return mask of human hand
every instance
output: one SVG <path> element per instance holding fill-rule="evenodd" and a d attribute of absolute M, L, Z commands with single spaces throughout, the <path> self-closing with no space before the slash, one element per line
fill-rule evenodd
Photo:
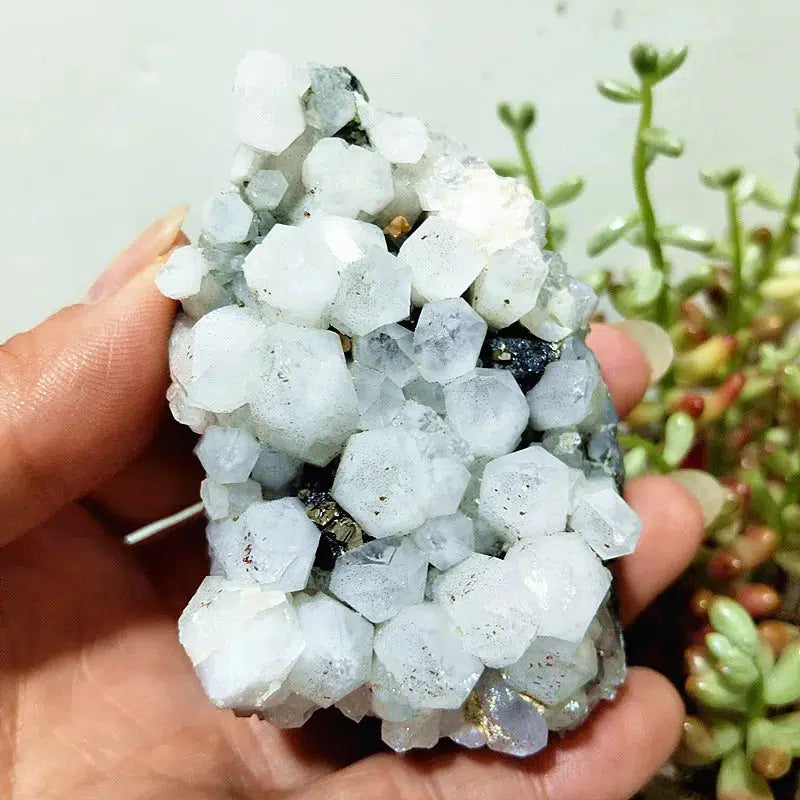
<path fill-rule="evenodd" d="M 172 800 L 279 797 L 288 800 L 409 800 L 419 798 L 442 800 L 625 800 L 651 776 L 677 743 L 683 711 L 680 698 L 664 678 L 647 669 L 633 668 L 615 703 L 602 705 L 579 731 L 554 741 L 541 755 L 522 761 L 488 752 L 446 748 L 401 757 L 381 751 L 370 725 L 356 726 L 334 711 L 320 712 L 300 731 L 282 731 L 255 719 L 240 719 L 209 704 L 177 639 L 176 617 L 208 570 L 201 524 L 133 549 L 122 544 L 121 534 L 196 502 L 200 471 L 191 453 L 191 435 L 165 418 L 166 343 L 176 306 L 153 288 L 158 256 L 183 240 L 177 213 L 149 229 L 94 286 L 93 302 L 65 309 L 34 330 L 9 340 L 0 351 L 0 796 L 11 800 L 168 797 Z M 625 496 L 645 521 L 638 551 L 614 565 L 623 619 L 628 624 L 688 564 L 703 532 L 699 508 L 686 491 L 665 477 L 643 477 L 629 483 Z M 598 325 L 589 336 L 620 414 L 632 409 L 647 385 L 648 367 L 643 355 L 617 330 Z"/>

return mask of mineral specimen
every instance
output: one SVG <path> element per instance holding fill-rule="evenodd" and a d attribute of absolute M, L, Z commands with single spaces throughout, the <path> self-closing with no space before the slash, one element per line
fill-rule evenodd
<path fill-rule="evenodd" d="M 397 751 L 433 746 L 441 737 L 522 757 L 544 748 L 549 733 L 579 726 L 600 699 L 611 699 L 624 678 L 624 658 L 604 561 L 633 551 L 641 524 L 617 492 L 622 479 L 614 413 L 596 361 L 583 342 L 596 299 L 590 288 L 569 276 L 560 257 L 544 249 L 547 211 L 523 184 L 496 174 L 457 143 L 414 118 L 377 110 L 349 70 L 313 65 L 298 70 L 277 56 L 255 51 L 244 58 L 237 79 L 240 142 L 231 172 L 232 186 L 208 201 L 198 244 L 174 250 L 156 281 L 163 294 L 183 302 L 170 342 L 170 406 L 176 418 L 203 436 L 195 450 L 208 476 L 200 489 L 207 513 L 211 571 L 180 619 L 180 638 L 212 702 L 287 728 L 302 725 L 317 709 L 334 705 L 352 719 L 380 716 L 384 741 Z"/>

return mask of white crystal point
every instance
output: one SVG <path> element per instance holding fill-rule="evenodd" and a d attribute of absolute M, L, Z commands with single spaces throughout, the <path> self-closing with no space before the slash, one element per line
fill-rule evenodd
<path fill-rule="evenodd" d="M 194 433 L 203 434 L 207 428 L 214 423 L 215 417 L 212 413 L 191 404 L 184 388 L 178 382 L 173 382 L 167 390 L 166 396 L 172 416 L 178 423 L 188 426 Z"/>
<path fill-rule="evenodd" d="M 245 193 L 247 200 L 252 208 L 257 211 L 274 210 L 280 203 L 288 188 L 288 182 L 282 172 L 275 170 L 262 170 L 256 172 L 249 180 Z"/>
<path fill-rule="evenodd" d="M 335 215 L 324 214 L 314 216 L 300 223 L 299 227 L 312 229 L 320 236 L 337 259 L 344 265 L 349 265 L 366 257 L 367 253 L 377 249 L 387 254 L 388 250 L 385 237 L 379 228 L 369 223 Z"/>
<path fill-rule="evenodd" d="M 397 682 L 404 697 L 414 707 L 420 709 L 450 709 L 460 707 L 481 674 L 483 665 L 477 658 L 466 652 L 457 634 L 452 628 L 443 609 L 436 603 L 425 602 L 404 609 L 376 629 L 374 647 L 376 656 L 384 667 Z"/>
<path fill-rule="evenodd" d="M 261 716 L 275 726 L 282 729 L 295 729 L 303 726 L 319 707 L 316 703 L 295 693 L 287 693 L 283 690 L 270 698 L 258 710 Z M 280 702 L 276 701 L 279 694 Z"/>
<path fill-rule="evenodd" d="M 273 227 L 264 239 L 246 256 L 243 269 L 247 283 L 262 303 L 275 310 L 281 321 L 316 327 L 327 327 L 331 303 L 339 287 L 339 275 L 342 265 L 315 229 L 311 226 L 295 227 L 278 224 Z"/>
<path fill-rule="evenodd" d="M 518 661 L 502 670 L 502 677 L 513 687 L 549 705 L 554 705 L 567 699 L 596 676 L 598 665 L 596 648 L 591 638 L 587 636 L 579 646 L 550 637 L 537 637 Z"/>
<path fill-rule="evenodd" d="M 395 427 L 362 432 L 351 437 L 344 449 L 331 491 L 333 498 L 371 535 L 381 537 L 412 532 L 427 519 L 430 500 L 428 471 L 414 436 Z"/>
<path fill-rule="evenodd" d="M 413 380 L 403 388 L 403 392 L 406 399 L 415 402 L 420 405 L 429 407 L 438 414 L 443 415 L 446 413 L 443 385 L 442 384 L 426 381 L 423 377 L 418 377 Z"/>
<path fill-rule="evenodd" d="M 356 111 L 356 96 L 352 88 L 352 74 L 344 67 L 329 67 L 312 63 L 309 67 L 309 82 L 311 91 L 306 101 L 306 116 L 309 123 L 326 136 L 332 136 L 354 118 Z"/>
<path fill-rule="evenodd" d="M 435 517 L 430 519 L 413 533 L 413 541 L 433 566 L 440 570 L 448 570 L 469 556 L 474 551 L 474 522 L 468 517 L 460 512 L 451 515 Z"/>
<path fill-rule="evenodd" d="M 413 357 L 423 378 L 431 382 L 447 383 L 474 368 L 487 331 L 487 325 L 462 297 L 429 302 L 422 309 L 413 336 Z"/>
<path fill-rule="evenodd" d="M 541 620 L 540 635 L 577 643 L 581 641 L 607 593 L 611 582 L 610 574 L 578 533 L 561 532 L 513 546 L 506 555 L 504 562 L 516 569 L 531 593 L 537 597 L 543 610 Z"/>
<path fill-rule="evenodd" d="M 560 256 L 553 254 L 548 261 L 549 273 L 539 293 L 535 306 L 520 319 L 521 323 L 537 336 L 547 341 L 559 341 L 571 334 L 588 326 L 588 321 L 597 306 L 597 296 L 591 287 L 568 274 L 564 263 Z"/>
<path fill-rule="evenodd" d="M 512 452 L 519 443 L 522 433 L 528 425 L 529 409 L 525 397 L 511 373 L 506 370 L 480 368 L 472 371 L 446 385 L 444 389 L 447 417 L 448 421 L 469 445 L 472 452 L 477 456 L 499 456 Z"/>
<path fill-rule="evenodd" d="M 322 467 L 339 454 L 346 440 L 358 427 L 358 401 L 346 364 L 339 337 L 334 332 L 308 329 L 280 323 L 269 327 L 264 338 L 263 355 L 266 369 L 258 379 L 251 382 L 248 401 L 259 439 L 271 447 Z"/>
<path fill-rule="evenodd" d="M 259 170 L 263 169 L 266 162 L 265 155 L 244 144 L 240 144 L 235 151 L 231 167 L 230 176 L 231 183 L 239 185 L 251 180 Z"/>
<path fill-rule="evenodd" d="M 268 491 L 279 496 L 289 493 L 298 481 L 303 467 L 302 460 L 283 452 L 275 450 L 263 444 L 260 453 L 252 472 L 252 478 Z"/>
<path fill-rule="evenodd" d="M 378 658 L 373 658 L 373 663 L 370 681 L 370 698 L 371 712 L 380 719 L 395 722 L 407 722 L 413 719 L 417 710 L 410 705 L 397 681 L 382 664 Z"/>
<path fill-rule="evenodd" d="M 308 580 L 320 537 L 320 531 L 307 516 L 303 504 L 296 498 L 283 498 L 272 501 L 262 501 L 251 504 L 239 519 L 210 525 L 207 532 L 210 550 L 228 578 L 254 581 L 265 588 L 290 592 L 304 589 Z"/>
<path fill-rule="evenodd" d="M 383 228 L 399 216 L 403 216 L 411 227 L 417 222 L 422 212 L 416 190 L 416 178 L 415 167 L 407 165 L 395 165 L 392 170 L 394 198 L 389 204 L 376 215 L 375 223 Z"/>
<path fill-rule="evenodd" d="M 199 250 L 192 246 L 184 246 L 173 250 L 155 280 L 155 284 L 161 293 L 172 299 L 182 299 L 196 294 L 200 291 L 203 278 L 208 271 L 209 267 Z"/>
<path fill-rule="evenodd" d="M 251 51 L 245 55 L 239 66 L 236 81 L 236 91 L 239 104 L 239 139 L 254 149 L 274 154 L 282 153 L 303 131 L 306 124 L 302 105 L 298 96 L 296 72 L 290 63 L 279 56 L 262 51 Z"/>
<path fill-rule="evenodd" d="M 355 145 L 349 145 L 341 138 L 327 138 L 319 141 L 310 152 L 303 166 L 303 182 L 307 189 L 315 195 L 324 210 L 332 214 L 355 217 L 361 212 L 375 215 L 391 202 L 394 195 L 391 167 L 388 161 L 379 154 Z"/>
<path fill-rule="evenodd" d="M 493 329 L 501 329 L 511 325 L 534 308 L 541 289 L 549 272 L 544 254 L 534 239 L 526 239 L 492 254 L 486 266 L 472 286 L 472 305 Z"/>
<path fill-rule="evenodd" d="M 352 344 L 353 356 L 356 362 L 386 375 L 398 386 L 402 387 L 418 376 L 418 370 L 412 359 L 413 333 L 408 329 L 396 324 L 390 324 L 373 330 L 362 336 L 354 336 Z"/>
<path fill-rule="evenodd" d="M 247 481 L 260 453 L 260 446 L 254 437 L 248 432 L 235 427 L 210 426 L 205 432 L 195 449 L 195 453 L 209 477 L 221 484 L 235 484 Z"/>
<path fill-rule="evenodd" d="M 242 483 L 221 484 L 209 477 L 201 482 L 200 493 L 208 517 L 212 520 L 218 520 L 242 514 L 249 505 L 262 499 L 261 485 L 254 481 L 249 480 Z"/>
<path fill-rule="evenodd" d="M 385 112 L 376 109 L 360 97 L 357 97 L 356 103 L 361 123 L 367 132 L 372 146 L 390 162 L 398 164 L 416 164 L 424 156 L 429 144 L 429 137 L 424 123 L 415 117 Z"/>
<path fill-rule="evenodd" d="M 318 594 L 297 606 L 297 612 L 306 647 L 288 677 L 287 684 L 291 690 L 325 708 L 342 699 L 367 680 L 371 671 L 373 632 L 373 626 L 359 615 L 336 600 L 323 594 Z"/>
<path fill-rule="evenodd" d="M 385 243 L 383 248 L 373 247 L 361 259 L 350 264 L 342 273 L 339 288 L 331 308 L 331 324 L 346 335 L 364 335 L 378 328 L 408 318 L 411 305 L 411 271 L 401 260 L 385 251 Z"/>
<path fill-rule="evenodd" d="M 488 525 L 502 535 L 510 542 L 535 538 L 548 533 L 565 530 L 569 499 L 569 470 L 564 464 L 539 445 L 535 445 L 490 461 L 484 470 L 479 499 L 479 515 Z"/>
<path fill-rule="evenodd" d="M 485 732 L 488 746 L 491 750 L 519 757 L 527 757 L 543 749 L 548 742 L 548 730 L 546 721 L 532 702 L 507 684 L 498 672 L 491 670 L 486 670 L 475 688 L 471 700 L 471 705 L 476 708 L 482 719 L 481 729 Z"/>
<path fill-rule="evenodd" d="M 203 233 L 216 244 L 223 245 L 230 245 L 245 242 L 250 236 L 253 230 L 254 216 L 252 209 L 245 203 L 235 190 L 221 193 L 210 199 L 204 207 L 202 225 Z"/>
<path fill-rule="evenodd" d="M 177 379 L 185 388 L 189 401 L 195 406 L 217 413 L 233 411 L 246 403 L 248 379 L 259 362 L 256 350 L 266 332 L 265 326 L 254 312 L 234 306 L 225 306 L 205 314 L 191 329 L 191 333 L 186 342 L 186 361 Z"/>
<path fill-rule="evenodd" d="M 587 361 L 557 361 L 548 364 L 541 379 L 527 394 L 531 425 L 536 430 L 544 430 L 552 428 L 579 425 L 585 421 L 593 409 L 593 400 L 600 381 L 599 373 L 595 365 Z"/>
<path fill-rule="evenodd" d="M 542 611 L 538 599 L 521 582 L 517 571 L 502 560 L 488 556 L 474 553 L 441 576 L 434 585 L 433 596 L 444 608 L 462 639 L 466 650 L 479 658 L 486 666 L 501 667 L 516 662 L 538 633 Z"/>
<path fill-rule="evenodd" d="M 421 602 L 423 598 L 427 573 L 427 560 L 408 537 L 390 537 L 367 543 L 359 548 L 346 552 L 337 559 L 330 577 L 329 589 L 331 593 L 349 605 L 369 620 L 376 623 L 383 622 L 395 615 L 403 608 Z"/>
<path fill-rule="evenodd" d="M 388 426 L 396 416 L 404 404 L 405 400 L 402 390 L 384 374 L 353 361 L 349 368 L 358 399 L 360 418 L 360 429 L 367 430 Z"/>
<path fill-rule="evenodd" d="M 284 593 L 266 590 L 252 583 L 243 583 L 209 575 L 202 583 L 182 614 L 178 624 L 180 641 L 190 658 L 210 699 L 216 706 L 251 709 L 261 705 L 278 690 L 299 657 L 305 644 L 295 610 Z"/>
<path fill-rule="evenodd" d="M 578 500 L 575 510 L 570 519 L 570 528 L 581 535 L 590 547 L 603 559 L 615 558 L 633 553 L 642 530 L 642 519 L 633 511 L 612 486 L 606 486 L 596 491 L 587 493 Z"/>
<path fill-rule="evenodd" d="M 371 693 L 368 683 L 359 687 L 346 696 L 334 704 L 340 710 L 343 715 L 355 722 L 359 722 L 370 713 L 371 707 Z"/>
<path fill-rule="evenodd" d="M 463 294 L 485 266 L 486 258 L 472 234 L 452 222 L 436 217 L 429 217 L 409 237 L 400 248 L 400 257 L 410 266 L 412 273 L 412 297 L 415 304 L 419 306 L 427 302 L 459 297 Z"/>
<path fill-rule="evenodd" d="M 440 724 L 442 711 L 422 711 L 416 713 L 412 719 L 406 722 L 392 722 L 384 719 L 381 726 L 381 739 L 396 752 L 402 753 L 414 749 L 430 749 L 436 745 L 440 737 Z"/>

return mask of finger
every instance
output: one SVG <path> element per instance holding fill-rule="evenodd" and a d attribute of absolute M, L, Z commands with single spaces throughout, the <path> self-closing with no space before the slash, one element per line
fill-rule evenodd
<path fill-rule="evenodd" d="M 593 324 L 587 339 L 587 345 L 593 350 L 599 362 L 603 378 L 609 390 L 618 414 L 623 417 L 641 400 L 648 385 L 650 373 L 649 363 L 640 349 L 629 337 L 612 327 L 600 324 Z"/>
<path fill-rule="evenodd" d="M 152 284 L 160 264 L 141 265 L 139 274 L 101 301 L 66 308 L 33 330 L 15 337 L 0 348 L 0 495 L 0 545 L 53 514 L 59 508 L 113 475 L 148 443 L 159 422 L 167 380 L 166 346 L 176 303 L 160 295 Z"/>
<path fill-rule="evenodd" d="M 666 679 L 646 668 L 630 669 L 627 682 L 615 702 L 599 708 L 582 728 L 561 740 L 554 738 L 547 750 L 535 757 L 523 760 L 482 751 L 434 752 L 400 759 L 386 753 L 370 757 L 293 795 L 298 800 L 374 800 L 415 800 L 423 796 L 441 800 L 573 800 L 621 800 L 630 796 L 652 776 L 673 750 L 680 736 L 683 708 L 680 698 Z"/>
<path fill-rule="evenodd" d="M 701 542 L 704 531 L 702 515 L 698 502 L 681 485 L 665 476 L 647 476 L 631 480 L 625 487 L 625 499 L 642 518 L 643 530 L 635 552 L 613 564 L 619 590 L 620 614 L 623 624 L 630 624 L 647 605 L 670 585 L 688 566 Z"/>

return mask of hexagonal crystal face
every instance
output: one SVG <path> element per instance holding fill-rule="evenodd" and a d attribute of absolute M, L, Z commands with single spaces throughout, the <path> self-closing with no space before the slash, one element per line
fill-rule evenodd
<path fill-rule="evenodd" d="M 597 299 L 591 289 L 570 276 L 560 255 L 546 251 L 547 210 L 521 182 L 500 176 L 463 146 L 410 116 L 383 111 L 368 100 L 360 83 L 346 67 L 295 66 L 260 50 L 245 57 L 236 80 L 240 140 L 230 173 L 232 185 L 206 203 L 199 243 L 173 251 L 155 281 L 161 292 L 183 304 L 169 340 L 169 406 L 175 418 L 202 436 L 195 451 L 206 473 L 199 492 L 207 515 L 211 571 L 180 619 L 180 637 L 213 703 L 256 715 L 283 729 L 300 727 L 320 708 L 335 706 L 353 720 L 378 716 L 384 741 L 397 752 L 433 746 L 441 737 L 523 758 L 545 747 L 549 731 L 579 726 L 600 699 L 613 699 L 626 671 L 604 560 L 632 552 L 642 524 L 618 493 L 625 472 L 616 435 L 617 418 L 596 360 L 583 341 Z"/>

